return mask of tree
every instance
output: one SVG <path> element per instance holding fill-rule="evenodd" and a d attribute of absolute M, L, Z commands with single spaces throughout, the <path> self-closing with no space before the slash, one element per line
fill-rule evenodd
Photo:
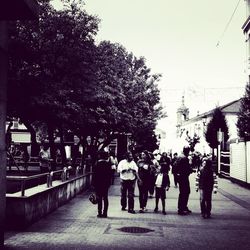
<path fill-rule="evenodd" d="M 95 91 L 95 71 L 94 56 L 96 47 L 94 43 L 94 38 L 98 28 L 98 19 L 88 14 L 78 6 L 77 2 L 68 3 L 67 8 L 61 11 L 56 11 L 47 0 L 39 0 L 40 6 L 40 12 L 39 23 L 35 23 L 19 21 L 11 25 L 10 32 L 10 52 L 11 50 L 9 73 L 10 77 L 8 89 L 8 115 L 14 117 L 19 117 L 29 130 L 32 136 L 32 145 L 36 143 L 35 131 L 46 131 L 46 137 L 49 138 L 52 155 L 55 156 L 54 141 L 54 133 L 57 129 L 61 137 L 61 143 L 65 133 L 69 128 L 74 129 L 76 122 L 81 122 L 81 108 L 91 97 L 90 93 Z M 41 124 L 47 129 L 38 129 Z"/>
<path fill-rule="evenodd" d="M 246 140 L 249 140 L 250 138 L 250 83 L 247 83 L 245 90 L 245 93 L 241 100 L 240 110 L 239 111 L 237 125 L 238 131 L 238 135 Z"/>
<path fill-rule="evenodd" d="M 209 123 L 208 123 L 206 132 L 205 133 L 205 138 L 209 145 L 212 149 L 217 148 L 218 144 L 217 136 L 217 132 L 218 132 L 220 128 L 223 133 L 224 131 L 224 143 L 227 142 L 227 141 L 229 137 L 228 133 L 228 129 L 227 122 L 224 115 L 219 107 L 218 107 L 214 109 L 214 110 L 212 118 Z"/>

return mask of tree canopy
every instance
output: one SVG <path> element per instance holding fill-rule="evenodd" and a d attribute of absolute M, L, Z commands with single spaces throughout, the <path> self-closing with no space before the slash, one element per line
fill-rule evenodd
<path fill-rule="evenodd" d="M 250 138 L 250 85 L 248 82 L 245 89 L 245 93 L 241 100 L 241 102 L 240 111 L 239 111 L 237 124 L 238 132 L 239 136 L 245 139 L 249 140 Z"/>
<path fill-rule="evenodd" d="M 220 128 L 221 130 L 224 134 L 224 142 L 228 142 L 227 141 L 229 137 L 228 133 L 228 129 L 227 122 L 224 115 L 219 107 L 218 107 L 214 110 L 212 118 L 209 123 L 208 123 L 206 132 L 205 134 L 206 140 L 211 148 L 215 149 L 218 145 L 217 132 L 218 132 Z"/>
<path fill-rule="evenodd" d="M 39 22 L 21 21 L 10 24 L 10 57 L 8 99 L 8 116 L 13 117 L 19 117 L 29 129 L 44 131 L 44 125 L 50 132 L 50 139 L 53 140 L 53 135 L 57 130 L 63 135 L 66 131 L 70 131 L 84 140 L 90 135 L 94 146 L 106 145 L 114 138 L 117 133 L 131 133 L 133 138 L 147 150 L 149 143 L 146 138 L 154 137 L 154 130 L 158 119 L 162 116 L 157 81 L 161 78 L 160 74 L 152 74 L 150 69 L 146 65 L 146 60 L 135 56 L 127 51 L 121 44 L 103 41 L 96 45 L 95 39 L 98 29 L 99 19 L 88 14 L 77 1 L 67 1 L 67 7 L 57 12 L 50 4 L 50 1 L 40 0 L 40 15 Z"/>

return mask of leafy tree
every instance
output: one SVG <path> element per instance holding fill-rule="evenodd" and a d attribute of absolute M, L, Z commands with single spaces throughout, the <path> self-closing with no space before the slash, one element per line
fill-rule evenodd
<path fill-rule="evenodd" d="M 144 58 L 136 58 L 132 53 L 128 53 L 123 46 L 105 41 L 96 46 L 94 42 L 94 37 L 97 31 L 99 19 L 89 15 L 74 1 L 65 1 L 67 4 L 65 10 L 57 11 L 46 1 L 39 0 L 41 7 L 39 24 L 18 22 L 11 27 L 11 34 L 10 44 L 12 53 L 10 59 L 10 81 L 8 95 L 8 115 L 20 117 L 23 123 L 35 133 L 32 139 L 36 140 L 35 131 L 47 131 L 52 149 L 56 132 L 61 138 L 61 143 L 67 131 L 71 131 L 81 139 L 80 143 L 86 145 L 86 137 L 91 136 L 91 143 L 90 147 L 93 152 L 105 146 L 120 133 L 131 133 L 138 143 L 147 148 L 153 135 L 157 119 L 161 117 L 161 108 L 159 104 L 159 91 L 156 82 L 162 77 L 158 74 L 151 74 L 150 69 L 146 66 Z M 139 135 L 142 130 L 146 138 Z"/>
<path fill-rule="evenodd" d="M 67 9 L 60 11 L 55 11 L 51 6 L 48 1 L 40 1 L 40 18 L 39 23 L 25 22 L 19 22 L 11 27 L 11 34 L 10 44 L 12 53 L 10 60 L 10 81 L 8 95 L 8 112 L 10 116 L 19 116 L 26 126 L 31 128 L 36 121 L 41 121 L 47 124 L 50 137 L 52 141 L 53 135 L 55 129 L 66 130 L 70 127 L 74 127 L 75 120 L 79 121 L 78 116 L 84 103 L 89 100 L 90 93 L 94 91 L 95 67 L 93 57 L 95 52 L 94 37 L 97 31 L 99 21 L 94 17 L 89 15 L 75 4 L 71 4 Z"/>
<path fill-rule="evenodd" d="M 248 140 L 250 139 L 250 85 L 248 82 L 245 89 L 245 93 L 241 100 L 241 104 L 238 116 L 237 126 L 238 128 L 238 132 L 239 136 Z"/>
<path fill-rule="evenodd" d="M 186 140 L 189 144 L 191 152 L 193 152 L 195 149 L 195 145 L 200 142 L 200 137 L 195 133 L 193 137 L 192 137 L 188 134 L 188 130 L 186 133 Z"/>
<path fill-rule="evenodd" d="M 218 107 L 214 110 L 212 118 L 209 123 L 208 122 L 206 133 L 205 131 L 205 136 L 206 140 L 211 148 L 213 149 L 217 147 L 218 146 L 217 133 L 219 130 L 220 128 L 223 133 L 224 131 L 224 143 L 227 142 L 227 141 L 229 137 L 228 133 L 228 129 L 227 122 L 224 115 L 219 107 Z"/>
<path fill-rule="evenodd" d="M 97 94 L 99 95 L 98 100 L 99 108 L 103 110 L 102 114 L 103 128 L 102 132 L 106 135 L 106 142 L 110 142 L 116 133 L 131 133 L 138 145 L 140 144 L 139 140 L 144 141 L 144 147 L 147 148 L 146 144 L 150 144 L 150 142 L 145 143 L 145 139 L 140 136 L 140 131 L 145 134 L 153 135 L 157 119 L 161 118 L 161 108 L 159 104 L 159 91 L 156 83 L 160 78 L 160 74 L 150 75 L 150 69 L 146 66 L 144 58 L 136 58 L 132 53 L 128 53 L 122 45 L 118 44 L 113 44 L 107 41 L 102 41 L 99 46 L 99 59 L 98 63 L 99 67 L 98 74 L 98 81 L 101 85 L 101 91 Z M 146 138 L 154 139 L 150 136 Z"/>

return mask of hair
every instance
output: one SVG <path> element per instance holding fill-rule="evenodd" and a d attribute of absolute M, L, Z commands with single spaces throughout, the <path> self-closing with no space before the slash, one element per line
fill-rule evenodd
<path fill-rule="evenodd" d="M 202 162 L 205 161 L 206 163 L 205 167 L 206 165 L 206 169 L 212 169 L 212 160 L 206 157 L 205 156 L 202 160 Z"/>
<path fill-rule="evenodd" d="M 189 154 L 190 150 L 190 147 L 188 146 L 184 146 L 183 151 L 184 155 Z"/>
<path fill-rule="evenodd" d="M 129 151 L 125 153 L 125 157 L 127 160 L 130 154 L 131 156 L 131 153 L 133 157 L 133 155 L 131 151 Z"/>

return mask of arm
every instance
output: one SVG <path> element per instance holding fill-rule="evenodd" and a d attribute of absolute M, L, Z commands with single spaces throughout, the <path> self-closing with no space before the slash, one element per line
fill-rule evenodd
<path fill-rule="evenodd" d="M 199 188 L 200 172 L 197 172 L 196 181 L 195 179 L 195 184 L 196 192 L 198 192 Z"/>
<path fill-rule="evenodd" d="M 214 173 L 213 172 L 213 177 L 214 181 L 213 190 L 214 193 L 217 193 L 218 187 L 218 179 L 216 174 Z"/>

